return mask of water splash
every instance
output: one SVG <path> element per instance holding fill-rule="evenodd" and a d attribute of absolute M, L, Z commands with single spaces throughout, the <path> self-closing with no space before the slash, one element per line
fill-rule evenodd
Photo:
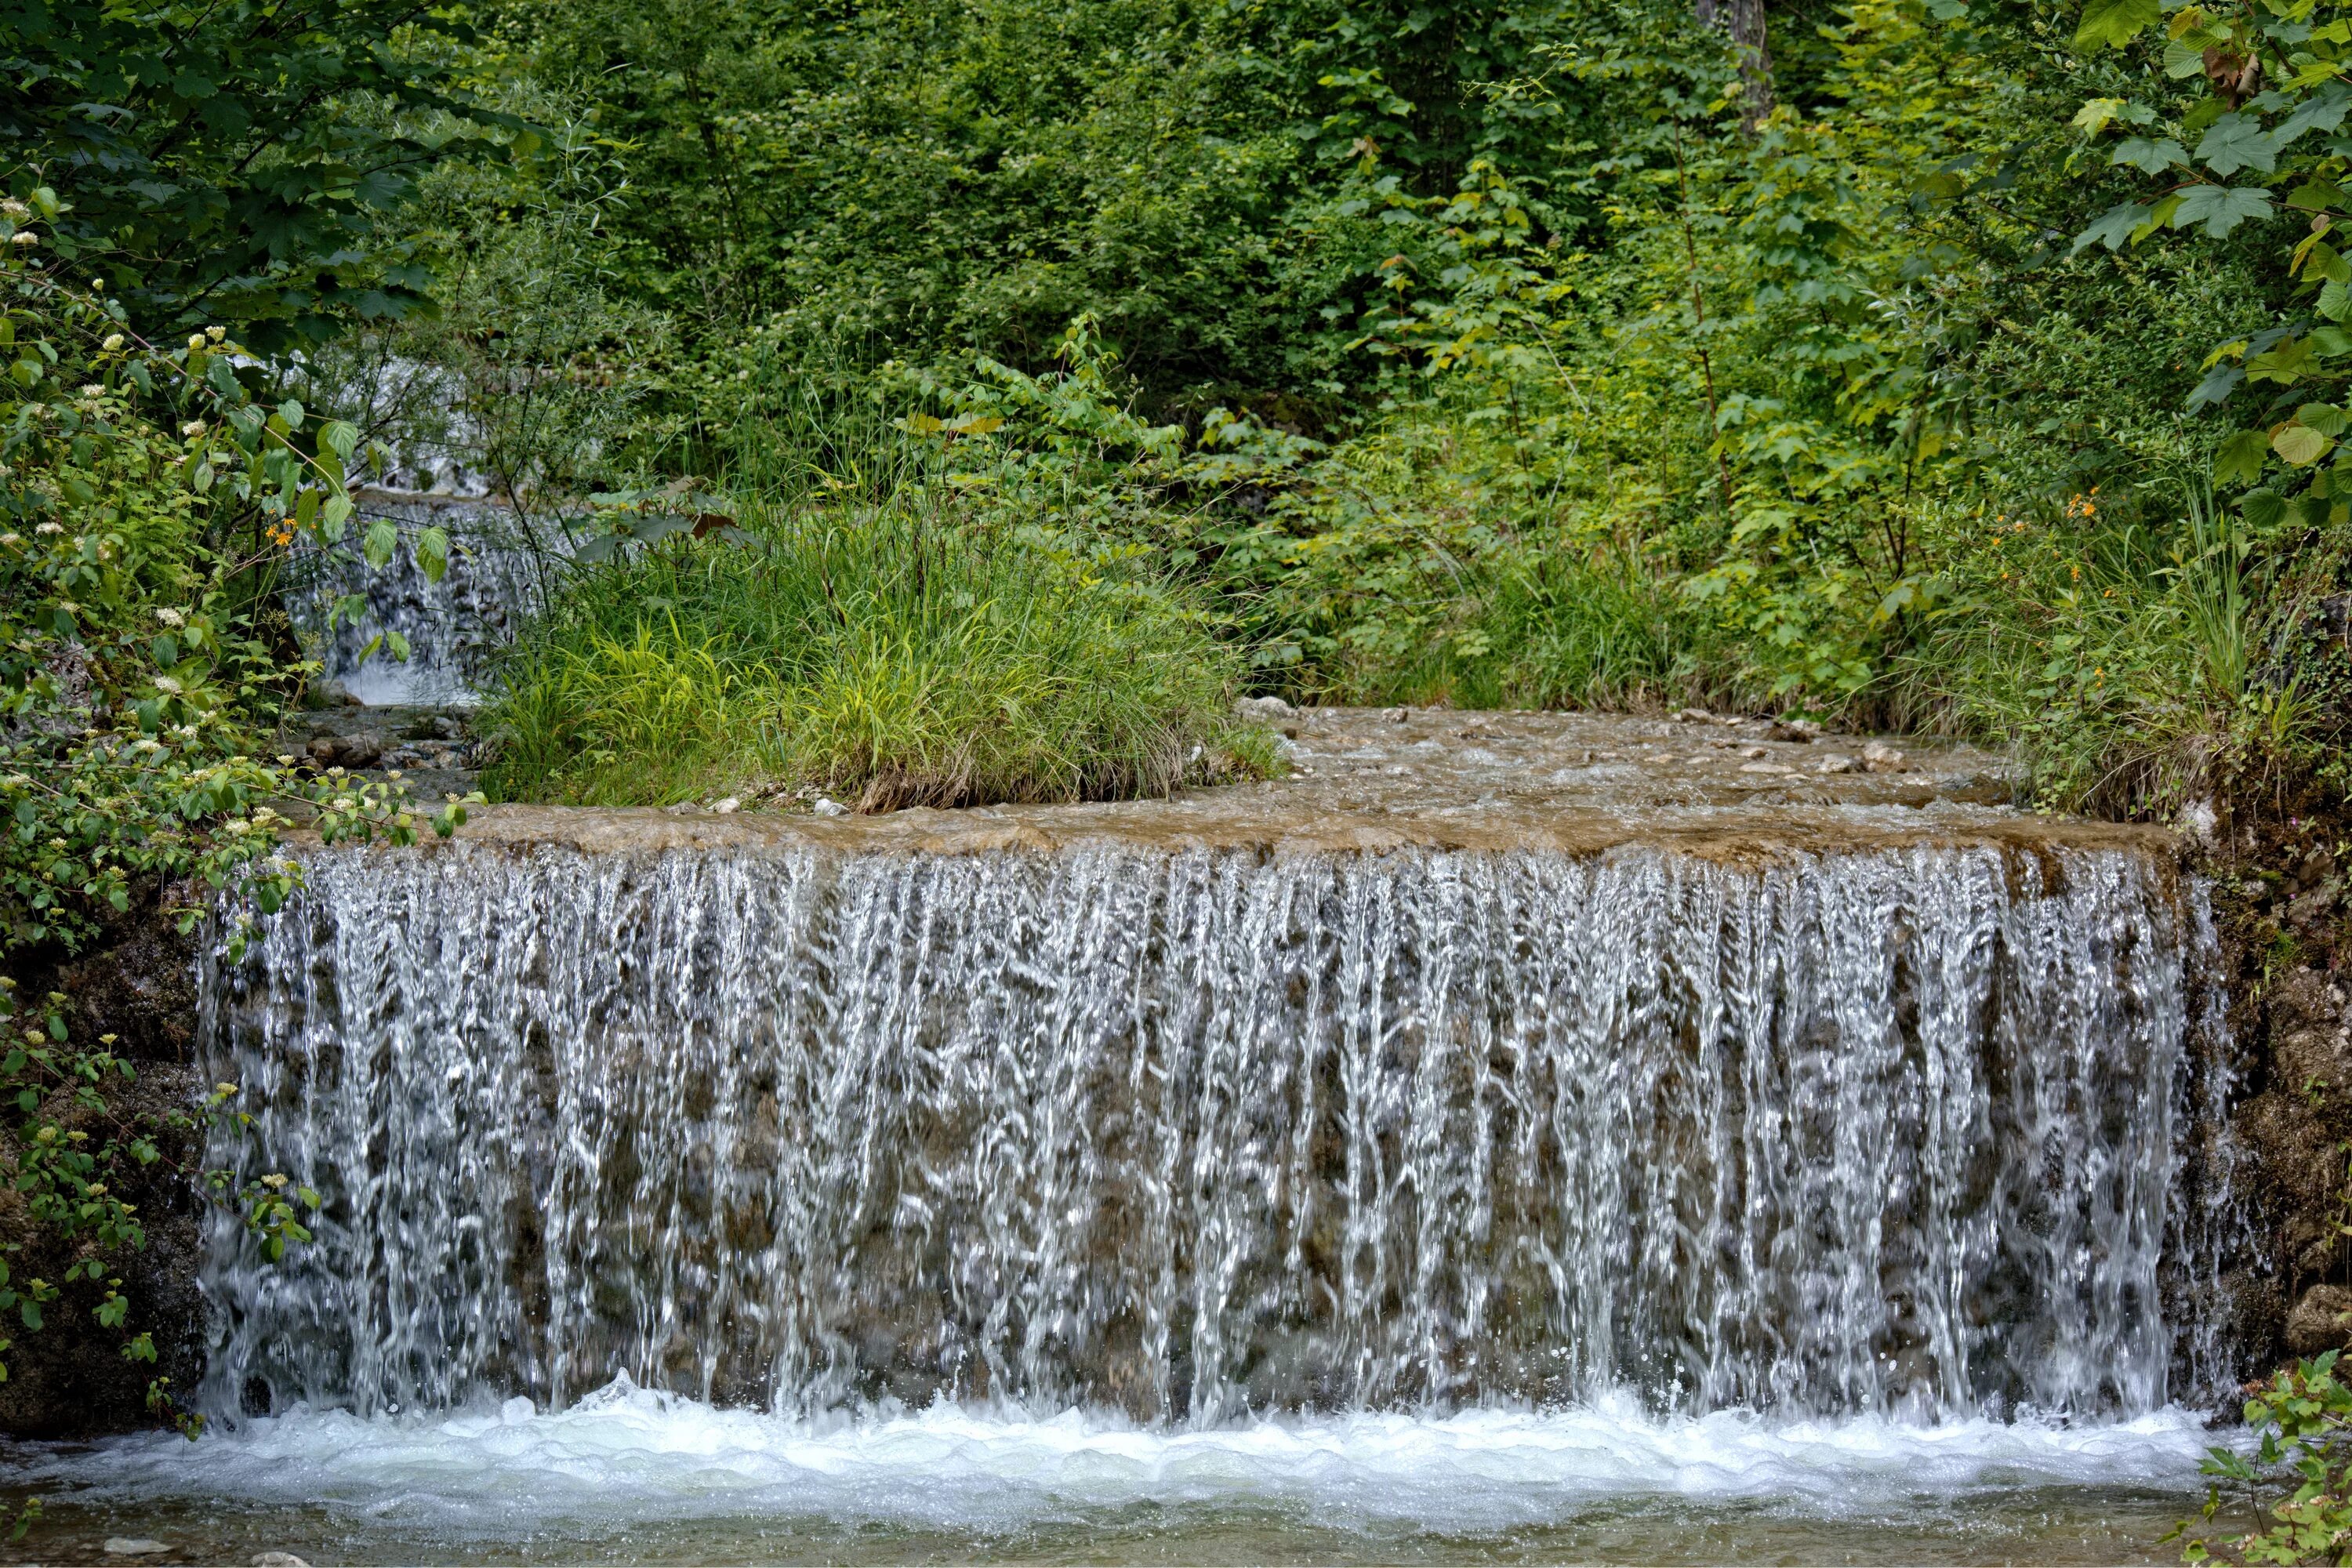
<path fill-rule="evenodd" d="M 808 1521 L 857 1531 L 942 1531 L 961 1549 L 1045 1521 L 1076 1524 L 1095 1542 L 1122 1529 L 1161 1535 L 1203 1519 L 1274 1545 L 1300 1522 L 1394 1539 L 1394 1529 L 1489 1539 L 1650 1500 L 1675 1511 L 1788 1509 L 1816 1519 L 1921 1522 L 1939 1503 L 1975 1498 L 1976 1528 L 2002 1500 L 2124 1488 L 2172 1493 L 2174 1512 L 2192 1510 L 2208 1437 L 2198 1416 L 2173 1409 L 2101 1426 L 1975 1419 L 1927 1428 L 1864 1416 L 1838 1422 L 1778 1423 L 1742 1414 L 1658 1418 L 1622 1397 L 1576 1410 L 1479 1409 L 1431 1419 L 1388 1412 L 1266 1419 L 1203 1431 L 1141 1428 L 1099 1414 L 936 1407 L 853 1421 L 814 1422 L 709 1406 L 622 1381 L 556 1414 L 525 1401 L 414 1420 L 307 1411 L 256 1420 L 194 1447 L 167 1433 L 19 1457 L 18 1485 L 75 1488 L 68 1500 L 84 1509 L 118 1499 L 152 1519 L 159 1503 L 180 1498 L 231 1515 L 272 1508 L 325 1509 L 346 1530 L 464 1548 L 488 1539 L 581 1542 L 624 1531 L 642 1561 L 650 1530 L 694 1521 L 757 1521 L 752 1552 L 724 1532 L 697 1536 L 759 1562 L 790 1555 L 776 1542 L 814 1536 L 841 1554 Z M 1672 1526 L 1645 1530 L 1657 1562 Z M 2123 1557 L 2110 1525 L 2106 1559 Z"/>
<path fill-rule="evenodd" d="M 206 993 L 206 1049 L 263 1113 L 249 1167 L 287 1171 L 328 1194 L 315 1245 L 281 1270 L 255 1265 L 224 1225 L 205 1268 L 220 1322 L 204 1397 L 213 1408 L 445 1409 L 484 1392 L 563 1405 L 620 1374 L 703 1400 L 803 1413 L 951 1395 L 1207 1426 L 1274 1410 L 1590 1404 L 1625 1390 L 1658 1412 L 1869 1415 L 1920 1423 L 2021 1410 L 2137 1417 L 2219 1377 L 2210 1323 L 2213 1183 L 2189 1179 L 2200 1079 L 2187 977 L 2211 939 L 2193 898 L 2157 859 L 2135 851 L 1954 847 L 1728 862 L 1664 852 L 1279 856 L 1103 846 L 1053 854 L 845 855 L 803 848 L 599 855 L 460 845 L 412 854 L 314 852 L 306 897 Z"/>

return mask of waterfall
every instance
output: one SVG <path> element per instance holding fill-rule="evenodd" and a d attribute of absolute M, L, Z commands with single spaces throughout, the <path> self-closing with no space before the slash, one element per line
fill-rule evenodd
<path fill-rule="evenodd" d="M 488 497 L 362 490 L 353 542 L 332 552 L 314 552 L 298 564 L 299 589 L 288 596 L 289 608 L 321 666 L 321 675 L 370 705 L 469 706 L 497 650 L 510 640 L 525 611 L 538 602 L 543 567 L 567 549 L 557 523 L 520 520 L 509 506 Z M 443 528 L 453 546 L 440 580 L 429 579 L 414 557 L 414 538 L 427 525 Z M 376 521 L 392 521 L 403 542 L 384 566 L 369 566 L 356 552 L 356 536 Z M 409 658 L 401 661 L 383 646 L 368 651 L 386 633 L 398 633 L 409 645 Z M 362 616 L 332 616 L 331 606 L 350 595 L 366 601 Z M 527 542 L 534 531 L 546 542 L 536 552 Z"/>
<path fill-rule="evenodd" d="M 300 899 L 205 986 L 207 1070 L 239 1085 L 256 1131 L 218 1145 L 217 1162 L 288 1174 L 325 1194 L 313 1243 L 270 1268 L 220 1219 L 203 1277 L 218 1319 L 204 1401 L 224 1415 L 305 1402 L 378 1413 L 518 1394 L 561 1407 L 613 1380 L 798 1415 L 952 1397 L 1209 1426 L 1251 1412 L 1636 1399 L 1663 1413 L 1876 1414 L 1917 1422 L 2020 1412 L 2136 1415 L 2221 1382 L 2211 1296 L 2222 1194 L 2200 1106 L 2218 1091 L 2191 981 L 2213 943 L 2197 889 L 2144 848 L 1951 844 L 1863 850 L 1296 853 L 1095 842 L 1049 852 L 854 853 L 805 844 L 603 852 L 458 841 L 406 852 L 310 849 Z"/>

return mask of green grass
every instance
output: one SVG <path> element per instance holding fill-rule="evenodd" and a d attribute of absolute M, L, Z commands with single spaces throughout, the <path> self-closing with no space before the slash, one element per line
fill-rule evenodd
<path fill-rule="evenodd" d="M 672 540 L 622 563 L 575 569 L 504 659 L 488 716 L 499 748 L 483 781 L 495 798 L 597 805 L 647 805 L 820 789 L 864 810 L 1163 795 L 1181 784 L 1278 773 L 1277 742 L 1232 717 L 1243 665 L 1186 595 L 1122 559 L 1087 558 L 984 521 L 934 514 L 902 492 L 873 501 L 786 504 L 742 520 L 749 542 Z"/>

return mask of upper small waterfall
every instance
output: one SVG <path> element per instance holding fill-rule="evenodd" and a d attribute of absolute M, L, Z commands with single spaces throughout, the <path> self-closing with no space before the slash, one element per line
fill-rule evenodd
<path fill-rule="evenodd" d="M 698 845 L 492 837 L 404 852 L 310 850 L 300 900 L 206 986 L 208 1069 L 242 1086 L 259 1144 L 219 1152 L 323 1192 L 316 1244 L 270 1268 L 220 1226 L 205 1277 L 219 1319 L 205 1399 L 222 1413 L 300 1400 L 376 1411 L 518 1394 L 561 1405 L 612 1379 L 798 1412 L 937 1396 L 1099 1407 L 1177 1424 L 1284 1409 L 1576 1401 L 1629 1390 L 1655 1408 L 1950 1417 L 1987 1411 L 2136 1415 L 2221 1379 L 2210 1306 L 2224 1176 L 2201 1109 L 2220 1088 L 2192 980 L 2212 944 L 2198 889 L 2142 842 L 1944 834 L 1728 846 L 1624 833 L 1604 846 L 1321 847 L 1106 836 L 1058 845 L 858 847 L 782 829 Z"/>

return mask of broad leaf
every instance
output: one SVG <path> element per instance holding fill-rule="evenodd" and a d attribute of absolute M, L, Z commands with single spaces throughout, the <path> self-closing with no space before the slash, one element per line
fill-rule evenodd
<path fill-rule="evenodd" d="M 2189 154 L 2179 142 L 2169 138 L 2152 140 L 2143 137 L 2130 137 L 2119 143 L 2111 155 L 2111 165 L 2137 167 L 2148 174 L 2158 174 L 2173 165 L 2187 165 Z"/>
<path fill-rule="evenodd" d="M 2197 158 L 2224 178 L 2249 167 L 2266 173 L 2274 171 L 2279 144 L 2263 130 L 2258 119 L 2249 114 L 2229 113 L 2218 120 L 2198 142 Z"/>
<path fill-rule="evenodd" d="M 2289 421 L 2273 431 L 2271 437 L 2272 447 L 2287 463 L 2299 467 L 2316 462 L 2334 444 L 2326 435 L 2297 421 Z"/>
<path fill-rule="evenodd" d="M 419 565 L 429 582 L 439 583 L 446 573 L 448 562 L 449 542 L 446 531 L 439 527 L 428 526 L 419 531 L 415 543 L 415 554 Z"/>
<path fill-rule="evenodd" d="M 2161 12 L 2157 0 L 2086 0 L 2072 45 L 2080 50 L 2104 46 L 2120 47 L 2160 19 Z"/>
<path fill-rule="evenodd" d="M 2226 400 L 2244 379 L 2245 373 L 2242 367 L 2232 364 L 2222 364 L 2211 368 L 2190 395 L 2187 405 L 2189 411 L 2195 412 L 2208 406 L 2215 405 Z"/>
<path fill-rule="evenodd" d="M 2074 239 L 2072 253 L 2078 253 L 2093 244 L 2101 244 L 2112 251 L 2119 249 L 2152 215 L 2152 208 L 2141 204 L 2125 204 L 2110 209 Z"/>
<path fill-rule="evenodd" d="M 2263 430 L 2243 430 L 2231 437 L 2217 448 L 2212 462 L 2213 476 L 2216 481 L 2225 483 L 2252 483 L 2261 476 L 2269 448 L 2269 437 Z"/>
<path fill-rule="evenodd" d="M 2182 193 L 2170 219 L 2170 226 L 2177 229 L 2201 224 L 2208 237 L 2222 238 L 2244 222 L 2268 217 L 2272 206 L 2266 192 L 2253 188 L 2198 184 Z"/>
<path fill-rule="evenodd" d="M 370 526 L 364 537 L 362 550 L 364 557 L 370 565 L 380 569 L 391 560 L 397 544 L 397 530 L 390 520 L 380 519 Z"/>

